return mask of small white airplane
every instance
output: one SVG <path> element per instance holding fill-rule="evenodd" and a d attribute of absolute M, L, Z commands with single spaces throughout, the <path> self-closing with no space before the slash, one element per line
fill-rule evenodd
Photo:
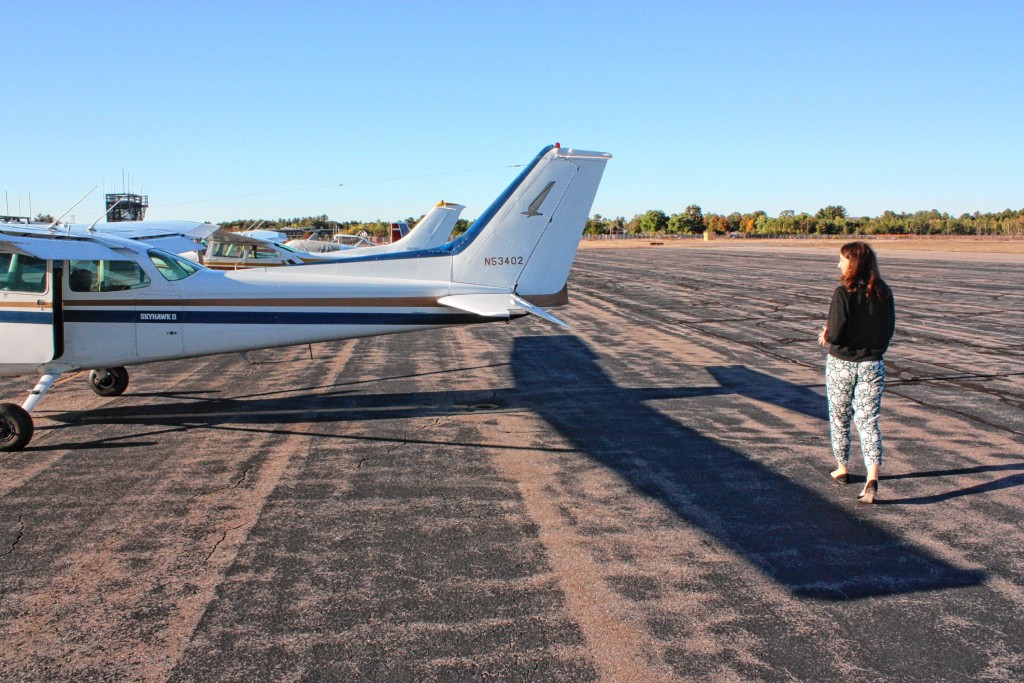
<path fill-rule="evenodd" d="M 262 268 L 310 263 L 320 263 L 335 259 L 337 254 L 329 252 L 307 252 L 286 243 L 286 236 L 282 233 L 264 230 L 250 231 L 239 233 L 222 230 L 218 230 L 207 238 L 207 246 L 201 258 L 189 259 L 197 261 L 208 268 L 216 270 L 234 270 L 252 268 Z"/>
<path fill-rule="evenodd" d="M 356 235 L 335 235 L 335 241 L 304 239 L 287 240 L 285 234 L 269 230 L 249 230 L 239 233 L 219 230 L 210 235 L 202 259 L 193 258 L 209 268 L 217 270 L 235 270 L 245 268 L 285 266 L 345 259 L 357 256 L 386 253 L 401 250 L 427 249 L 440 246 L 447 241 L 464 206 L 441 202 L 434 207 L 410 230 L 405 222 L 391 224 L 405 226 L 405 231 L 400 239 L 384 245 L 375 245 L 367 239 Z"/>
<path fill-rule="evenodd" d="M 458 204 L 440 201 L 409 230 L 407 223 L 392 223 L 392 239 L 390 244 L 371 247 L 383 253 L 433 248 L 447 242 L 465 206 Z M 363 255 L 365 251 L 350 255 Z M 404 225 L 406 232 L 400 231 Z"/>
<path fill-rule="evenodd" d="M 462 236 L 435 248 L 355 255 L 346 260 L 281 268 L 213 271 L 142 241 L 107 231 L 0 224 L 0 376 L 42 375 L 23 405 L 0 403 L 0 451 L 21 450 L 34 434 L 30 412 L 62 373 L 90 369 L 91 388 L 101 396 L 118 396 L 126 390 L 129 379 L 124 365 L 496 321 L 507 321 L 531 313 L 559 325 L 566 326 L 542 307 L 567 304 L 566 280 L 609 155 L 553 146 L 543 149 Z"/>
<path fill-rule="evenodd" d="M 356 249 L 334 243 L 315 240 L 290 240 L 284 244 L 301 251 L 316 252 L 321 245 L 327 245 L 333 248 L 331 252 L 333 257 L 342 259 L 367 255 L 434 248 L 440 246 L 448 241 L 462 211 L 466 207 L 462 205 L 440 201 L 410 229 L 405 222 L 392 223 L 392 240 L 389 244 L 365 246 L 360 246 Z"/>

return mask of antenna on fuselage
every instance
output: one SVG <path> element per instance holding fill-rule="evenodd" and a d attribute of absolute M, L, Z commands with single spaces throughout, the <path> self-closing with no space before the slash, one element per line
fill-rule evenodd
<path fill-rule="evenodd" d="M 99 186 L 95 186 L 84 195 L 70 207 L 59 217 L 47 226 L 46 230 L 51 231 L 53 230 L 55 225 L 61 221 L 64 217 L 95 190 Z"/>
<path fill-rule="evenodd" d="M 112 205 L 87 228 L 87 231 L 91 232 L 95 232 L 95 226 L 99 221 L 105 217 L 119 204 L 124 200 L 124 196 L 120 199 L 119 199 Z"/>

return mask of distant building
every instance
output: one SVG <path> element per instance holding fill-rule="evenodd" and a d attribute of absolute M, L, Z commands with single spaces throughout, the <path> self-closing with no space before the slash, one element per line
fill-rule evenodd
<path fill-rule="evenodd" d="M 148 197 L 136 194 L 106 194 L 107 222 L 143 221 L 148 205 Z"/>

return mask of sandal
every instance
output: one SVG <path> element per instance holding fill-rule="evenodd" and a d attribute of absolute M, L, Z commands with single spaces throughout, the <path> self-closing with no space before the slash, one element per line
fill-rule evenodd
<path fill-rule="evenodd" d="M 867 482 L 864 490 L 858 497 L 859 502 L 869 504 L 874 504 L 878 488 L 878 480 L 871 480 Z"/>

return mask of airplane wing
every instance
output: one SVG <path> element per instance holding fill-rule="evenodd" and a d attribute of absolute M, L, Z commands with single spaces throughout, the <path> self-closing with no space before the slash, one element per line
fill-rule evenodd
<path fill-rule="evenodd" d="M 204 238 L 218 229 L 218 225 L 189 221 L 163 221 L 141 222 L 129 222 L 101 224 L 94 226 L 68 225 L 52 228 L 39 225 L 11 224 L 0 224 L 0 252 L 29 255 L 50 260 L 118 260 L 124 257 L 103 244 L 104 240 L 116 244 L 117 240 L 127 240 L 140 242 L 176 253 L 195 250 L 199 248 L 195 241 Z"/>
<path fill-rule="evenodd" d="M 56 238 L 17 236 L 0 233 L 0 253 L 8 253 L 25 255 L 47 260 L 120 260 L 125 257 L 108 247 L 93 241 L 72 239 L 64 237 Z"/>
<path fill-rule="evenodd" d="M 248 230 L 241 234 L 245 236 L 267 241 L 281 243 L 285 242 L 288 238 L 285 233 L 269 230 Z"/>
<path fill-rule="evenodd" d="M 92 228 L 97 232 L 107 234 L 113 234 L 124 238 L 148 242 L 154 239 L 168 237 L 186 237 L 194 240 L 203 239 L 218 230 L 220 225 L 195 221 L 175 220 L 165 220 L 163 221 L 133 221 L 97 224 Z M 73 229 L 81 228 L 81 225 L 73 225 Z"/>
<path fill-rule="evenodd" d="M 257 245 L 264 245 L 268 244 L 268 240 L 242 233 L 235 232 L 219 229 L 212 233 L 213 237 L 216 241 L 228 243 L 235 243 Z"/>
<path fill-rule="evenodd" d="M 164 221 L 132 221 L 109 223 L 102 223 L 83 229 L 81 225 L 74 225 L 70 228 L 79 234 L 83 232 L 99 235 L 112 235 L 122 238 L 143 242 L 157 248 L 173 253 L 180 253 L 202 249 L 196 241 L 207 237 L 219 229 L 219 225 L 186 220 L 166 220 Z"/>
<path fill-rule="evenodd" d="M 164 237 L 139 239 L 147 244 L 170 253 L 178 254 L 191 251 L 201 251 L 205 249 L 194 240 L 184 236 L 170 236 Z"/>

